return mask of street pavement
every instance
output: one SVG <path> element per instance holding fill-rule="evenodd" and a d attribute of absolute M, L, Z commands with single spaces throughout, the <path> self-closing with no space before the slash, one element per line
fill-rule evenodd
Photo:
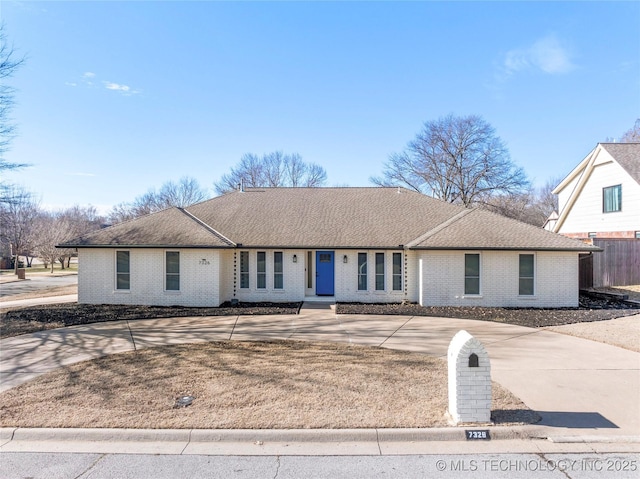
<path fill-rule="evenodd" d="M 382 429 L 348 431 L 268 431 L 264 434 L 254 431 L 244 436 L 234 436 L 238 431 L 137 431 L 145 437 L 131 436 L 131 431 L 107 430 L 31 430 L 8 428 L 0 430 L 0 449 L 4 452 L 108 452 L 173 454 L 306 455 L 366 455 L 450 453 L 455 443 L 455 452 L 599 452 L 640 452 L 640 353 L 544 330 L 491 322 L 442 318 L 395 316 L 336 315 L 329 305 L 305 304 L 299 315 L 169 318 L 99 323 L 29 334 L 0 341 L 1 390 L 5 390 L 44 373 L 68 364 L 113 353 L 163 345 L 218 340 L 250 340 L 281 339 L 351 343 L 412 351 L 445 358 L 450 339 L 462 328 L 481 341 L 489 353 L 493 379 L 512 392 L 543 417 L 536 426 L 491 429 L 495 440 L 481 443 L 465 441 L 462 429 L 390 431 Z"/>
<path fill-rule="evenodd" d="M 0 276 L 0 298 L 21 294 L 36 292 L 52 288 L 77 284 L 77 273 L 57 273 L 51 274 L 47 273 L 39 274 L 29 274 L 25 280 L 17 280 L 17 277 L 13 275 Z M 0 307 L 7 307 L 1 301 Z"/>

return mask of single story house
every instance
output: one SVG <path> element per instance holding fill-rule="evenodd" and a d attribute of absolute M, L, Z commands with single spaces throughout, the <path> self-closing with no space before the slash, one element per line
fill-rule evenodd
<path fill-rule="evenodd" d="M 466 209 L 402 188 L 255 188 L 238 190 L 186 208 L 171 208 L 97 231 L 59 246 L 77 248 L 79 256 L 79 303 L 97 304 L 217 306 L 226 301 L 269 302 L 303 301 L 310 298 L 346 302 L 415 302 L 427 306 L 573 307 L 578 305 L 578 255 L 598 248 L 481 209 Z"/>

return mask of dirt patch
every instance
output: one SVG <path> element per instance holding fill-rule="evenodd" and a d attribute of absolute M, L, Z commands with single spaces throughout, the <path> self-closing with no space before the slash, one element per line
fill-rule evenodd
<path fill-rule="evenodd" d="M 197 308 L 177 306 L 172 307 L 150 306 L 106 305 L 92 305 L 71 303 L 43 305 L 24 308 L 17 308 L 0 310 L 0 334 L 1 338 L 62 327 L 108 321 L 176 317 L 209 316 L 266 315 L 297 314 L 302 303 L 239 303 L 233 306 L 229 303 L 225 303 L 217 308 Z"/>
<path fill-rule="evenodd" d="M 258 342 L 231 341 L 159 347 L 114 355 L 65 367 L 44 375 L 0 395 L 0 427 L 85 427 L 152 428 L 355 428 L 390 427 L 431 427 L 446 426 L 447 394 L 447 367 L 445 361 L 422 354 L 359 346 L 288 341 Z M 534 423 L 540 418 L 509 392 L 494 383 L 494 398 L 492 408 L 499 423 Z M 189 407 L 176 407 L 176 400 L 184 396 L 195 398 Z"/>

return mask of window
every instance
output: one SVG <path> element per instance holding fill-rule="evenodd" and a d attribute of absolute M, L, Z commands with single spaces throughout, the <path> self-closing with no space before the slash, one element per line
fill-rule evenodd
<path fill-rule="evenodd" d="M 366 291 L 368 282 L 367 277 L 367 253 L 358 253 L 358 290 L 362 291 Z"/>
<path fill-rule="evenodd" d="M 393 269 L 392 273 L 393 285 L 393 291 L 402 291 L 402 253 L 393 253 Z"/>
<path fill-rule="evenodd" d="M 465 254 L 465 295 L 480 295 L 480 254 Z"/>
<path fill-rule="evenodd" d="M 283 252 L 274 252 L 274 289 L 283 289 Z"/>
<path fill-rule="evenodd" d="M 116 290 L 130 290 L 130 251 L 116 251 Z"/>
<path fill-rule="evenodd" d="M 311 251 L 307 251 L 307 286 L 308 290 L 313 288 L 313 255 Z"/>
<path fill-rule="evenodd" d="M 603 211 L 604 213 L 621 211 L 622 194 L 621 193 L 621 185 L 617 185 L 615 186 L 607 187 L 603 188 Z"/>
<path fill-rule="evenodd" d="M 521 254 L 519 257 L 519 295 L 534 295 L 534 254 Z"/>
<path fill-rule="evenodd" d="M 636 239 L 640 239 L 640 231 L 635 231 L 635 237 Z"/>
<path fill-rule="evenodd" d="M 176 251 L 167 251 L 165 255 L 165 289 L 168 291 L 180 291 L 180 253 Z"/>
<path fill-rule="evenodd" d="M 385 287 L 385 262 L 384 253 L 375 253 L 375 267 L 376 269 L 375 274 L 376 290 L 380 291 L 384 291 Z"/>
<path fill-rule="evenodd" d="M 256 281 L 257 279 L 256 287 L 259 289 L 266 289 L 266 252 L 257 252 L 257 274 Z"/>
<path fill-rule="evenodd" d="M 241 251 L 240 254 L 240 288 L 249 288 L 249 251 Z"/>

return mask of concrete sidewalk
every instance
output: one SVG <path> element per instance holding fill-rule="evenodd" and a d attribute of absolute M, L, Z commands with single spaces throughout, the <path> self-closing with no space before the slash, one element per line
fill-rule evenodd
<path fill-rule="evenodd" d="M 542 416 L 542 421 L 536 427 L 536 434 L 580 442 L 587 438 L 592 442 L 617 440 L 627 443 L 631 437 L 634 450 L 640 450 L 634 440 L 640 437 L 640 354 L 612 346 L 548 331 L 492 322 L 426 317 L 336 315 L 328 304 L 302 308 L 300 315 L 169 318 L 99 323 L 36 333 L 0 340 L 0 372 L 2 376 L 1 391 L 13 387 L 38 375 L 68 364 L 113 353 L 162 345 L 219 340 L 249 340 L 282 339 L 343 342 L 405 350 L 445 357 L 449 342 L 455 333 L 463 328 L 483 342 L 490 356 L 493 379 L 511 391 Z"/>

